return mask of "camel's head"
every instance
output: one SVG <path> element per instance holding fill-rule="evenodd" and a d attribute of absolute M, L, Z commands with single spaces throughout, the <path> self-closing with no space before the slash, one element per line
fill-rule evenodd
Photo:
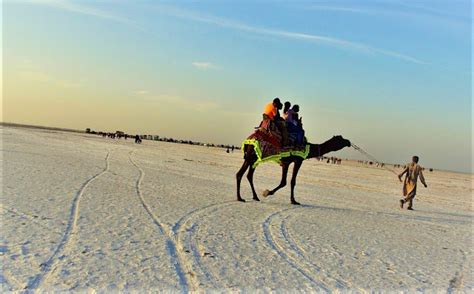
<path fill-rule="evenodd" d="M 322 156 L 327 153 L 340 150 L 346 147 L 350 147 L 352 143 L 348 140 L 339 135 L 337 136 L 333 136 L 332 138 L 321 144 L 311 144 L 310 154 L 308 158 L 318 157 Z"/>
<path fill-rule="evenodd" d="M 340 135 L 336 135 L 338 136 L 334 136 L 327 142 L 330 142 L 334 147 L 337 150 L 341 149 L 345 147 L 349 147 L 351 146 L 351 142 Z"/>

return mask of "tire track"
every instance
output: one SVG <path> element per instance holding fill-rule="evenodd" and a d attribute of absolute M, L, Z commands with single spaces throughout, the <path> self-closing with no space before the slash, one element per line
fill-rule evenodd
<path fill-rule="evenodd" d="M 109 171 L 109 159 L 110 151 L 108 151 L 105 160 L 106 165 L 103 170 L 84 182 L 74 198 L 70 211 L 70 214 L 67 226 L 62 239 L 54 252 L 49 259 L 40 265 L 42 267 L 40 273 L 31 279 L 24 289 L 25 290 L 37 289 L 43 284 L 56 269 L 62 253 L 66 250 L 71 241 L 73 235 L 76 234 L 77 229 L 77 225 L 80 209 L 80 201 L 85 190 L 92 182 L 104 174 Z"/>
<path fill-rule="evenodd" d="M 179 283 L 184 292 L 195 291 L 198 289 L 199 284 L 192 273 L 187 258 L 183 252 L 178 249 L 175 237 L 171 230 L 166 227 L 151 210 L 144 198 L 140 187 L 145 175 L 144 171 L 132 158 L 133 151 L 129 153 L 129 161 L 139 170 L 139 177 L 136 182 L 136 192 L 143 207 L 152 221 L 158 229 L 159 233 L 165 237 L 166 241 L 166 248 L 179 279 Z"/>
<path fill-rule="evenodd" d="M 273 236 L 270 226 L 273 218 L 278 217 L 282 213 L 289 210 L 295 209 L 297 208 L 288 208 L 273 213 L 267 217 L 264 221 L 262 225 L 264 236 L 267 242 L 271 248 L 273 250 L 292 267 L 299 272 L 314 285 L 326 292 L 331 292 L 330 287 L 324 283 L 320 282 L 313 278 L 313 273 L 303 267 L 299 261 L 288 253 L 281 244 L 278 243 Z"/>
<path fill-rule="evenodd" d="M 273 250 L 289 264 L 315 285 L 324 291 L 328 292 L 332 292 L 333 287 L 332 283 L 339 290 L 356 289 L 364 294 L 365 290 L 354 287 L 346 282 L 331 276 L 326 273 L 324 277 L 317 277 L 322 274 L 322 268 L 310 261 L 305 257 L 304 250 L 297 245 L 292 239 L 286 226 L 286 222 L 289 217 L 283 218 L 282 214 L 289 211 L 303 208 L 288 208 L 276 212 L 268 216 L 263 223 L 262 226 L 265 238 L 267 242 Z M 280 222 L 278 226 L 278 233 L 276 233 L 271 229 L 272 225 L 274 219 L 280 219 Z M 285 244 L 283 244 L 277 240 L 276 235 L 283 239 Z M 332 281 L 324 281 L 321 279 L 329 279 Z"/>
<path fill-rule="evenodd" d="M 206 280 L 210 282 L 215 288 L 216 284 L 215 282 L 215 278 L 210 271 L 204 270 L 204 268 L 201 261 L 201 257 L 196 240 L 192 237 L 197 229 L 198 225 L 194 222 L 191 227 L 187 230 L 188 234 L 187 233 L 185 237 L 188 249 L 185 249 L 186 247 L 181 248 L 186 252 L 190 251 L 189 253 L 191 254 L 194 259 L 194 264 L 197 265 L 204 276 L 205 276 Z M 179 241 L 177 242 L 183 242 L 181 241 L 177 240 Z"/>
<path fill-rule="evenodd" d="M 280 231 L 285 241 L 290 247 L 297 255 L 302 260 L 310 267 L 307 268 L 312 268 L 316 269 L 316 272 L 319 273 L 321 272 L 322 268 L 309 260 L 305 256 L 305 251 L 294 241 L 289 232 L 286 225 L 287 221 L 291 216 L 287 216 L 284 220 L 283 218 L 280 227 Z M 326 278 L 327 277 L 335 282 L 336 286 L 339 290 L 350 289 L 357 289 L 358 292 L 363 293 L 367 291 L 356 287 L 350 283 L 336 278 L 334 278 L 330 275 L 326 274 Z"/>
<path fill-rule="evenodd" d="M 320 278 L 326 278 L 331 280 L 326 282 L 320 281 L 325 287 L 330 288 L 334 286 L 328 284 L 328 282 L 333 283 L 337 290 L 337 291 L 352 290 L 352 291 L 357 290 L 358 293 L 368 293 L 365 289 L 355 286 L 351 283 L 334 277 L 326 273 L 321 273 L 322 269 L 321 266 L 316 265 L 305 256 L 305 252 L 291 237 L 291 235 L 286 226 L 287 222 L 291 216 L 289 213 L 284 219 L 281 215 L 286 211 L 298 209 L 306 209 L 306 207 L 285 209 L 275 213 L 266 219 L 269 220 L 268 224 L 271 224 L 271 219 L 280 216 L 281 221 L 279 228 L 280 235 L 289 248 L 286 252 L 282 245 L 276 241 L 272 241 L 283 251 L 282 254 L 286 256 L 285 260 L 291 259 L 301 270 L 305 271 L 307 276 L 313 277 L 313 280 L 317 280 L 317 275 L 325 274 L 325 276 Z M 311 269 L 315 269 L 315 272 L 312 272 Z M 292 250 L 293 256 L 290 255 Z M 328 290 L 324 289 L 331 292 L 334 290 Z M 271 229 L 269 229 L 269 230 L 271 234 Z M 335 253 L 339 253 L 336 250 Z"/>
<path fill-rule="evenodd" d="M 282 223 L 280 225 L 280 230 L 282 235 L 285 240 L 290 246 L 292 250 L 296 251 L 298 255 L 300 255 L 302 259 L 306 259 L 307 263 L 317 268 L 322 269 L 313 263 L 305 257 L 305 252 L 291 237 L 291 235 L 286 226 L 287 221 L 293 216 L 290 215 L 282 219 Z M 369 293 L 366 289 L 358 287 L 354 285 L 350 282 L 338 279 L 326 274 L 326 278 L 327 277 L 335 281 L 338 288 L 338 290 L 345 290 L 349 289 L 353 291 L 355 290 L 361 293 Z M 449 286 L 447 291 L 452 290 L 453 286 L 457 287 L 461 284 L 463 275 L 462 276 L 462 270 L 456 272 L 454 278 L 449 281 Z M 410 279 L 418 283 L 423 283 L 423 281 L 416 277 L 408 275 L 402 274 L 408 279 Z M 383 213 L 377 213 L 377 212 L 373 214 L 391 217 L 394 215 Z M 305 206 L 298 209 L 311 209 L 311 207 Z M 382 259 L 382 263 L 388 268 L 388 265 Z M 331 250 L 335 253 L 339 254 L 339 252 L 335 250 Z M 396 274 L 403 275 L 399 272 Z M 435 225 L 434 223 L 429 225 Z"/>
<path fill-rule="evenodd" d="M 233 205 L 239 204 L 238 202 L 234 201 L 226 201 L 224 202 L 223 202 L 212 204 L 192 210 L 180 218 L 175 224 L 172 228 L 172 232 L 176 234 L 180 232 L 182 227 L 189 221 L 192 216 L 196 215 L 205 211 L 211 208 L 216 208 L 210 212 L 214 212 L 216 211 L 222 207 L 223 208 Z"/>
<path fill-rule="evenodd" d="M 3 271 L 1 272 L 0 273 L 0 289 L 6 291 L 11 292 L 18 291 L 15 289 L 19 289 L 23 287 L 23 285 L 16 280 L 13 276 L 7 274 L 7 273 Z"/>
<path fill-rule="evenodd" d="M 465 265 L 468 263 L 468 259 L 466 254 L 463 250 L 459 249 L 463 257 L 463 260 L 458 271 L 455 272 L 453 277 L 449 282 L 448 288 L 447 288 L 446 292 L 451 294 L 460 291 L 462 291 L 464 274 L 466 267 Z"/>
<path fill-rule="evenodd" d="M 198 248 L 198 244 L 193 237 L 198 226 L 197 222 L 186 225 L 193 217 L 204 213 L 209 214 L 214 213 L 220 209 L 239 204 L 235 201 L 227 201 L 221 203 L 213 204 L 203 207 L 195 209 L 191 211 L 179 219 L 172 228 L 172 233 L 176 236 L 177 244 L 182 250 L 186 250 L 188 247 L 194 259 L 194 265 L 200 269 L 200 271 L 207 281 L 215 287 L 213 288 L 224 288 L 222 284 L 218 285 L 215 281 L 220 280 L 209 270 L 208 270 L 201 260 L 201 255 Z M 185 227 L 191 227 L 188 229 Z"/>
<path fill-rule="evenodd" d="M 160 221 L 158 217 L 153 213 L 150 207 L 145 200 L 141 191 L 141 185 L 145 176 L 145 172 L 132 158 L 133 150 L 129 155 L 129 160 L 139 171 L 140 175 L 136 182 L 136 192 L 142 205 L 154 224 L 156 225 L 159 231 L 166 238 L 166 247 L 171 259 L 171 263 L 175 266 L 175 270 L 179 278 L 179 282 L 185 292 L 196 291 L 200 288 L 200 284 L 196 276 L 193 271 L 193 263 L 187 255 L 191 253 L 195 264 L 206 278 L 210 282 L 215 285 L 216 278 L 205 267 L 202 263 L 200 254 L 196 244 L 192 243 L 194 232 L 197 224 L 193 223 L 190 229 L 183 228 L 193 216 L 205 213 L 212 213 L 220 209 L 228 206 L 238 204 L 234 201 L 229 201 L 210 205 L 192 210 L 178 220 L 173 226 L 169 227 Z M 190 248 L 189 253 L 185 252 L 186 248 Z M 190 233 L 185 236 L 188 231 Z M 208 211 L 210 209 L 214 210 Z"/>
<path fill-rule="evenodd" d="M 164 234 L 165 230 L 164 226 L 155 215 L 154 215 L 149 206 L 146 202 L 142 194 L 141 189 L 140 187 L 145 175 L 145 173 L 133 160 L 131 156 L 133 152 L 132 150 L 129 155 L 129 159 L 132 164 L 133 165 L 138 169 L 139 173 L 139 177 L 136 181 L 135 185 L 136 193 L 143 207 L 146 211 L 148 215 L 156 226 L 161 234 Z"/>

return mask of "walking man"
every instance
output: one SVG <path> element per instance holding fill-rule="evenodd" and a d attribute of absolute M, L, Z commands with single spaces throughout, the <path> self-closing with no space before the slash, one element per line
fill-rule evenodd
<path fill-rule="evenodd" d="M 419 157 L 414 155 L 412 158 L 412 162 L 406 165 L 406 166 L 402 173 L 397 176 L 402 183 L 402 176 L 406 173 L 403 186 L 403 194 L 404 198 L 400 200 L 400 207 L 403 208 L 404 203 L 408 203 L 407 210 L 413 210 L 413 200 L 416 194 L 417 181 L 419 176 L 423 185 L 427 188 L 427 185 L 424 178 L 422 171 L 422 166 L 418 165 Z"/>

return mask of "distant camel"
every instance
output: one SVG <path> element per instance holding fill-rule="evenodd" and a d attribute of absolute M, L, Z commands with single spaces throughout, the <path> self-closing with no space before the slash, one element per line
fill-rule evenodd
<path fill-rule="evenodd" d="M 253 195 L 253 200 L 260 201 L 255 190 L 253 183 L 253 176 L 255 169 L 253 165 L 257 160 L 258 158 L 255 152 L 253 145 L 244 145 L 244 163 L 236 175 L 237 185 L 237 201 L 246 202 L 240 195 L 240 186 L 241 180 L 247 169 L 249 170 L 247 177 L 251 187 Z M 280 184 L 271 191 L 265 190 L 263 194 L 264 197 L 275 194 L 280 189 L 286 185 L 287 175 L 290 163 L 294 163 L 293 172 L 291 182 L 291 204 L 299 205 L 294 196 L 294 188 L 296 184 L 296 177 L 304 159 L 298 156 L 289 156 L 281 159 L 282 177 Z M 334 136 L 329 140 L 321 144 L 309 144 L 310 148 L 309 153 L 306 159 L 320 157 L 327 153 L 340 150 L 341 148 L 352 146 L 349 140 L 345 139 L 341 136 Z"/>

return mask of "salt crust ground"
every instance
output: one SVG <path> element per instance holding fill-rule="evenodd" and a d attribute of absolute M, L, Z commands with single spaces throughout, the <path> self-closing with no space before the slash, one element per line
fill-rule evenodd
<path fill-rule="evenodd" d="M 349 162 L 334 166 L 313 160 L 305 162 L 298 178 L 297 200 L 304 204 L 298 207 L 289 205 L 289 187 L 258 203 L 251 201 L 251 192 L 244 177 L 243 194 L 250 202 L 240 203 L 235 201 L 235 174 L 242 162 L 241 151 L 228 154 L 221 149 L 147 141 L 138 146 L 131 141 L 105 139 L 91 135 L 45 130 L 2 127 L 2 152 L 1 235 L 0 250 L 2 267 L 0 285 L 2 292 L 30 289 L 78 291 L 82 290 L 113 291 L 166 291 L 197 290 L 285 292 L 290 290 L 311 291 L 452 291 L 473 292 L 472 175 L 437 171 L 426 174 L 429 189 L 419 188 L 414 211 L 400 210 L 398 203 L 401 186 L 394 175 L 382 169 L 365 167 Z M 255 182 L 259 192 L 277 185 L 279 181 L 279 166 L 270 163 L 257 167 Z"/>

